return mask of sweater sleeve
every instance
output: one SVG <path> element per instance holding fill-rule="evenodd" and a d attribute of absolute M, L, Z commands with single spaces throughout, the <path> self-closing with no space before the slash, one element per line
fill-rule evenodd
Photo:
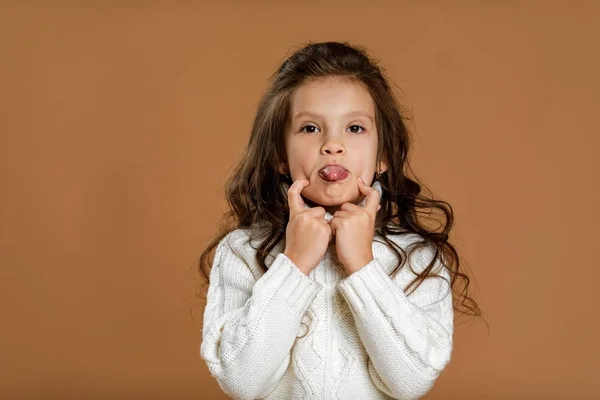
<path fill-rule="evenodd" d="M 396 399 L 411 399 L 420 398 L 431 389 L 435 381 L 450 360 L 453 342 L 453 308 L 447 268 L 437 259 L 432 271 L 444 277 L 448 282 L 438 277 L 428 278 L 413 292 L 408 297 L 397 280 L 390 277 L 378 258 L 374 258 L 371 262 L 341 281 L 338 286 L 353 314 L 359 335 L 369 355 L 368 366 L 369 373 L 375 385 L 382 391 Z M 428 263 L 423 258 L 415 257 L 418 261 L 412 268 L 416 271 L 422 271 Z M 432 255 L 432 250 L 426 253 Z"/>
<path fill-rule="evenodd" d="M 295 340 L 304 313 L 320 289 L 320 285 L 299 270 L 292 261 L 282 253 L 278 254 L 268 270 L 259 279 L 255 278 L 246 262 L 227 242 L 227 236 L 217 247 L 211 271 L 203 322 L 201 355 L 211 373 L 225 394 L 236 399 L 253 399 L 265 396 L 275 387 L 290 363 L 290 351 Z"/>

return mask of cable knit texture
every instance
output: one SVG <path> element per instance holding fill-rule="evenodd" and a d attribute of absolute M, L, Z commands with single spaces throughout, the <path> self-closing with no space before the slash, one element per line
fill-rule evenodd
<path fill-rule="evenodd" d="M 447 279 L 429 278 L 407 297 L 403 290 L 416 277 L 406 263 L 393 279 L 389 275 L 399 259 L 376 235 L 372 244 L 374 259 L 348 277 L 337 259 L 334 244 L 330 244 L 322 260 L 307 277 L 283 252 L 283 242 L 278 244 L 266 261 L 269 270 L 265 273 L 256 262 L 255 253 L 260 241 L 249 241 L 249 230 L 239 229 L 228 234 L 217 247 L 211 272 L 202 332 L 201 356 L 221 388 L 227 395 L 236 399 L 416 399 L 428 392 L 450 359 L 452 350 L 453 318 L 452 300 L 447 269 L 437 259 L 433 271 Z M 409 262 L 415 272 L 421 272 L 433 258 L 432 246 L 414 251 Z M 420 235 L 408 234 L 388 237 L 407 252 L 411 244 L 421 239 Z"/>

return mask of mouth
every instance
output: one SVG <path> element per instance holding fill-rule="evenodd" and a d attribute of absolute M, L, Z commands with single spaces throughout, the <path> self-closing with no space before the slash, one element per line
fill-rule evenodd
<path fill-rule="evenodd" d="M 338 182 L 344 180 L 348 176 L 349 172 L 346 168 L 338 164 L 329 164 L 319 170 L 318 174 L 321 179 L 327 182 Z"/>

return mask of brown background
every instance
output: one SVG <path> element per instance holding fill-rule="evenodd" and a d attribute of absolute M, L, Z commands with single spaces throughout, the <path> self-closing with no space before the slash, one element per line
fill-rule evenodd
<path fill-rule="evenodd" d="M 416 144 L 412 165 L 420 178 L 455 209 L 456 226 L 451 236 L 473 278 L 472 291 L 491 327 L 479 322 L 457 326 L 452 361 L 426 398 L 431 399 L 600 399 L 598 333 L 598 155 L 600 2 L 555 2 L 403 2 L 271 3 L 203 5 L 194 1 L 106 2 L 12 2 L 0 4 L 1 87 L 0 198 L 0 316 L 0 397 L 8 399 L 51 398 L 103 398 L 126 399 L 225 398 L 199 356 L 201 304 L 193 304 L 195 262 L 226 208 L 223 180 L 246 144 L 255 109 L 270 75 L 289 53 L 306 41 L 339 40 L 365 45 L 382 63 L 403 93 L 402 101 L 413 113 Z"/>

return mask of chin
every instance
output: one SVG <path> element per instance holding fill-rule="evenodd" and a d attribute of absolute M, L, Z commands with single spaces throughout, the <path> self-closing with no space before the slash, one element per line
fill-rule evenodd
<path fill-rule="evenodd" d="M 328 199 L 327 200 L 323 199 L 323 200 L 320 199 L 314 202 L 322 206 L 332 207 L 333 206 L 339 206 L 345 203 L 346 202 L 350 201 L 350 199 L 346 200 L 337 200 L 333 201 Z"/>
<path fill-rule="evenodd" d="M 306 196 L 309 200 L 321 206 L 331 207 L 334 206 L 339 206 L 347 202 L 350 202 L 354 203 L 355 197 L 350 194 L 346 193 L 334 199 L 326 196 L 317 196 L 311 195 L 310 197 Z"/>

